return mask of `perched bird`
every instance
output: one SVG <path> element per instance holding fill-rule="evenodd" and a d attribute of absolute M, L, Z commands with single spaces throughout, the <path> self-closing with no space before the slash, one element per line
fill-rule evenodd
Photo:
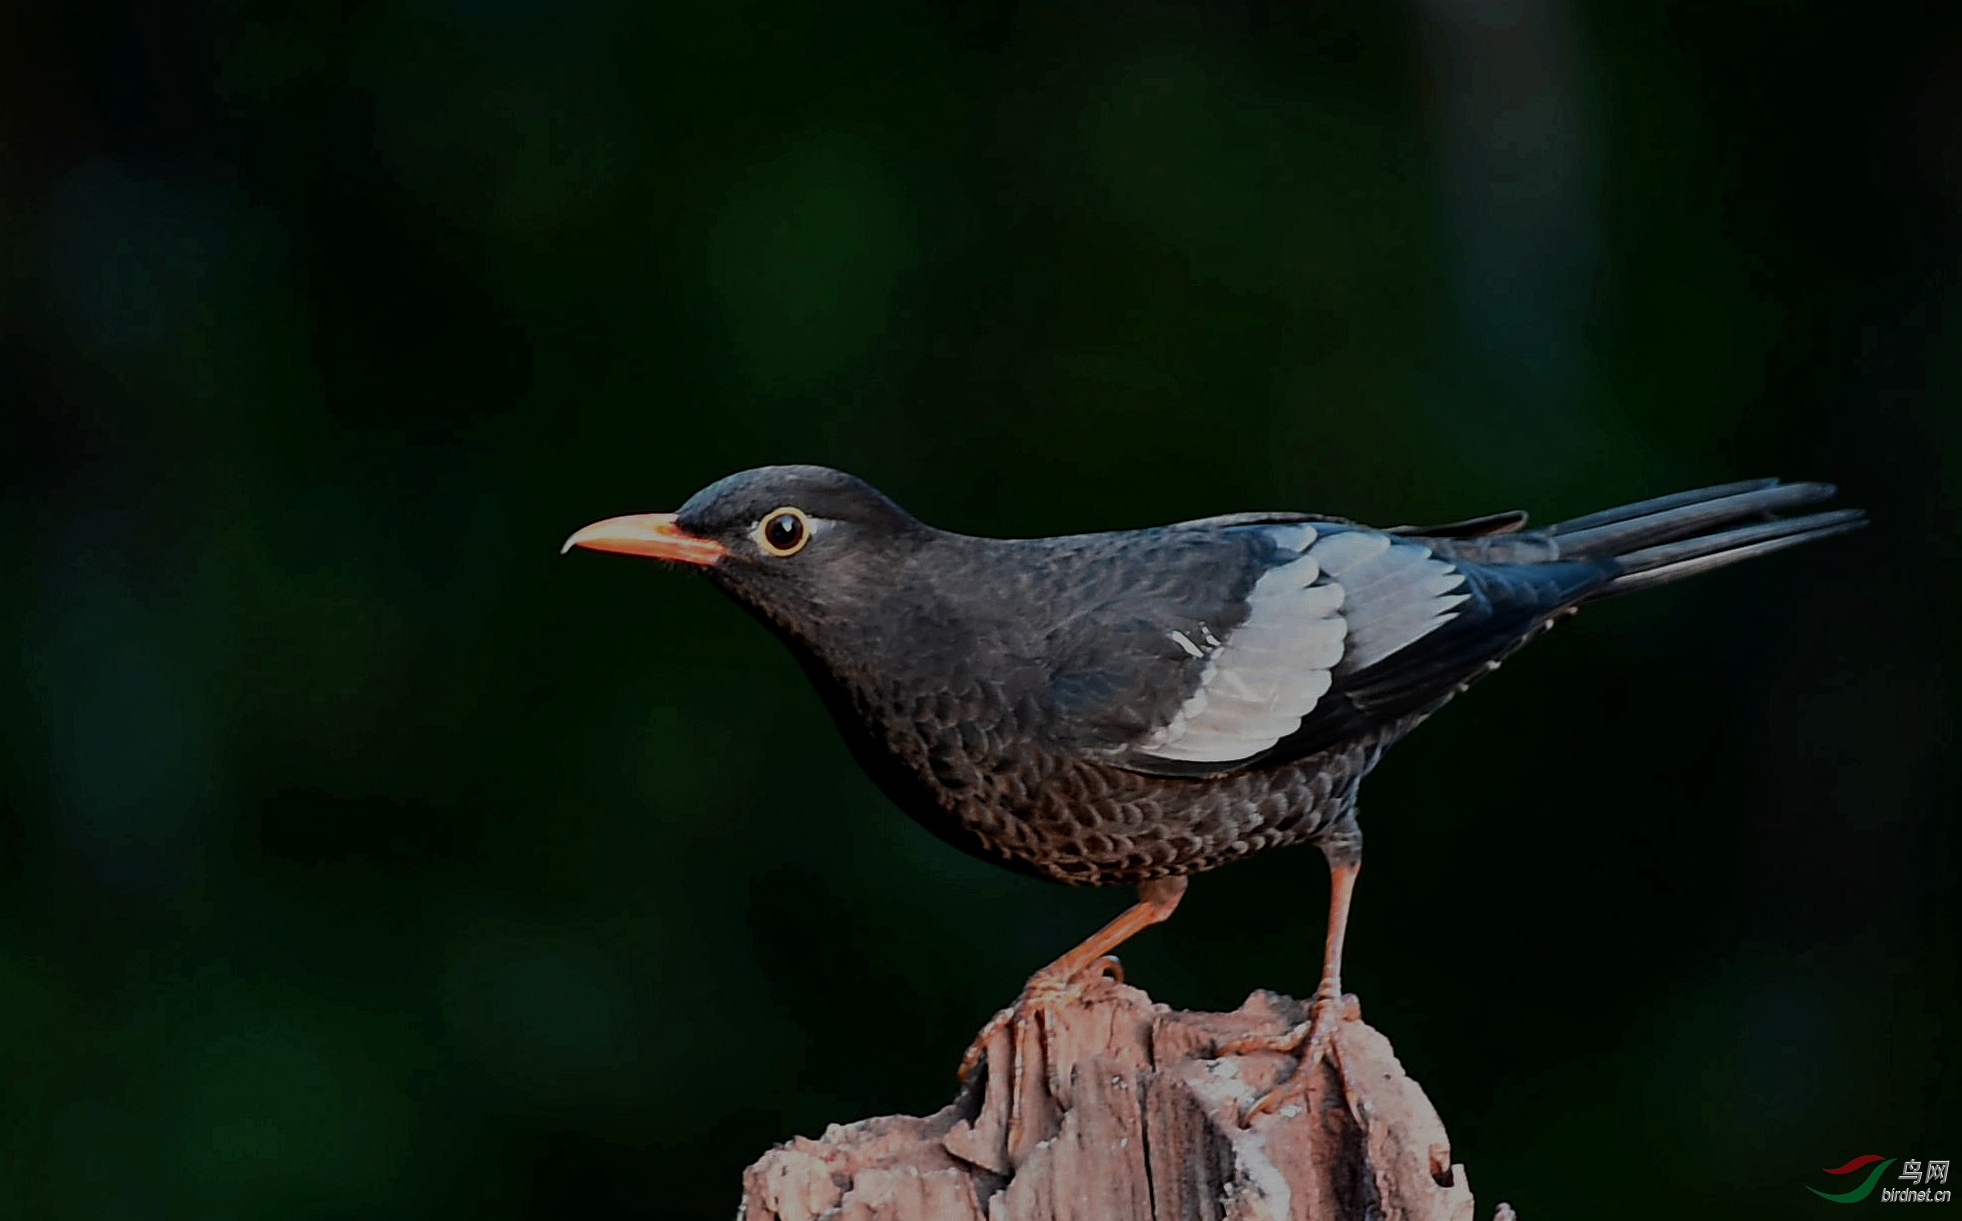
<path fill-rule="evenodd" d="M 949 844 L 1011 869 L 1073 885 L 1136 884 L 1138 903 L 1047 968 L 982 1033 L 961 1063 L 967 1077 L 1001 1025 L 1039 1017 L 1131 935 L 1172 915 L 1190 875 L 1269 849 L 1310 841 L 1325 853 L 1333 881 L 1321 981 L 1303 1026 L 1260 1047 L 1299 1054 L 1301 1066 L 1247 1116 L 1305 1090 L 1309 1066 L 1328 1054 L 1344 1002 L 1340 981 L 1343 940 L 1362 847 L 1355 814 L 1358 786 L 1387 748 L 1537 634 L 1584 605 L 1859 527 L 1858 509 L 1790 514 L 1833 496 L 1831 485 L 1762 479 L 1665 496 L 1529 531 L 1521 511 L 1438 526 L 1375 529 L 1342 519 L 1294 512 L 1246 512 L 1139 530 L 1010 541 L 961 535 L 926 526 L 859 478 L 818 466 L 771 466 L 730 475 L 695 494 L 675 513 L 614 517 L 580 529 L 564 544 L 692 565 L 783 639 L 818 689 L 858 761 L 899 807 Z"/>

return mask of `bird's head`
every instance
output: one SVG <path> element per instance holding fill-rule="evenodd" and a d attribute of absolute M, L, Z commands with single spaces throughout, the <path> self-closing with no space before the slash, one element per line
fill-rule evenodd
<path fill-rule="evenodd" d="M 769 622 L 800 636 L 829 613 L 874 599 L 891 586 L 900 565 L 932 532 L 863 480 L 829 468 L 807 465 L 759 467 L 725 477 L 691 496 L 677 512 L 621 516 L 593 523 L 566 539 L 562 552 L 576 547 L 650 557 L 697 567 L 737 600 Z"/>

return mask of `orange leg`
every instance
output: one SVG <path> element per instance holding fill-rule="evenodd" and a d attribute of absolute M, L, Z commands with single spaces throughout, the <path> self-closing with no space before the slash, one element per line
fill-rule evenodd
<path fill-rule="evenodd" d="M 1317 999 L 1339 999 L 1341 995 L 1340 977 L 1343 951 L 1355 884 L 1360 871 L 1360 863 L 1331 866 L 1331 902 L 1325 941 L 1322 978 L 1317 991 Z"/>
<path fill-rule="evenodd" d="M 1076 997 L 1078 979 L 1087 973 L 1116 969 L 1116 961 L 1106 955 L 1140 931 L 1170 918 L 1187 889 L 1187 879 L 1181 876 L 1148 881 L 1139 885 L 1137 902 L 1089 938 L 1030 977 L 1016 1001 L 989 1020 L 966 1051 L 960 1063 L 959 1078 L 967 1081 L 984 1056 L 989 1042 L 1004 1026 L 1034 1019 L 1043 1027 L 1042 1013 Z"/>
<path fill-rule="evenodd" d="M 1255 1036 L 1232 1041 L 1219 1048 L 1220 1056 L 1262 1051 L 1288 1053 L 1300 1057 L 1295 1073 L 1254 1103 L 1242 1117 L 1243 1127 L 1258 1116 L 1305 1097 L 1314 1069 L 1325 1057 L 1335 1065 L 1351 1108 L 1354 1113 L 1356 1092 L 1342 1065 L 1335 1037 L 1340 1019 L 1358 1017 L 1353 997 L 1344 997 L 1341 988 L 1341 962 L 1350 908 L 1360 863 L 1354 860 L 1331 864 L 1331 897 L 1321 980 L 1310 1007 L 1308 1020 L 1279 1036 Z"/>

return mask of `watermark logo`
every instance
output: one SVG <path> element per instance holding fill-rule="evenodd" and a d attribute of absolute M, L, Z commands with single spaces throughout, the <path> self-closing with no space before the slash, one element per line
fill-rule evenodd
<path fill-rule="evenodd" d="M 1910 1157 L 1903 1162 L 1895 1181 L 1912 1184 L 1906 1187 L 1882 1187 L 1880 1198 L 1882 1203 L 1945 1203 L 1950 1201 L 1950 1192 L 1945 1189 L 1934 1189 L 1933 1184 L 1946 1184 L 1950 1162 L 1946 1159 L 1924 1161 Z M 1836 1193 L 1808 1187 L 1816 1196 L 1834 1203 L 1851 1204 L 1867 1200 L 1885 1173 L 1898 1159 L 1869 1154 L 1853 1158 L 1839 1167 L 1826 1169 L 1823 1173 L 1836 1176 L 1853 1176 L 1865 1170 L 1865 1176 L 1855 1185 Z"/>

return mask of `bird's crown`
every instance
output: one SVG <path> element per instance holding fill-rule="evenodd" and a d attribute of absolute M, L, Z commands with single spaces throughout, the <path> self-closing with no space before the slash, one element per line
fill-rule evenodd
<path fill-rule="evenodd" d="M 692 533 L 713 536 L 733 530 L 749 530 L 777 511 L 793 511 L 812 519 L 849 522 L 862 527 L 901 529 L 917 524 L 905 511 L 865 481 L 844 472 L 818 465 L 773 465 L 741 471 L 710 484 L 691 496 L 676 514 L 677 524 Z"/>

